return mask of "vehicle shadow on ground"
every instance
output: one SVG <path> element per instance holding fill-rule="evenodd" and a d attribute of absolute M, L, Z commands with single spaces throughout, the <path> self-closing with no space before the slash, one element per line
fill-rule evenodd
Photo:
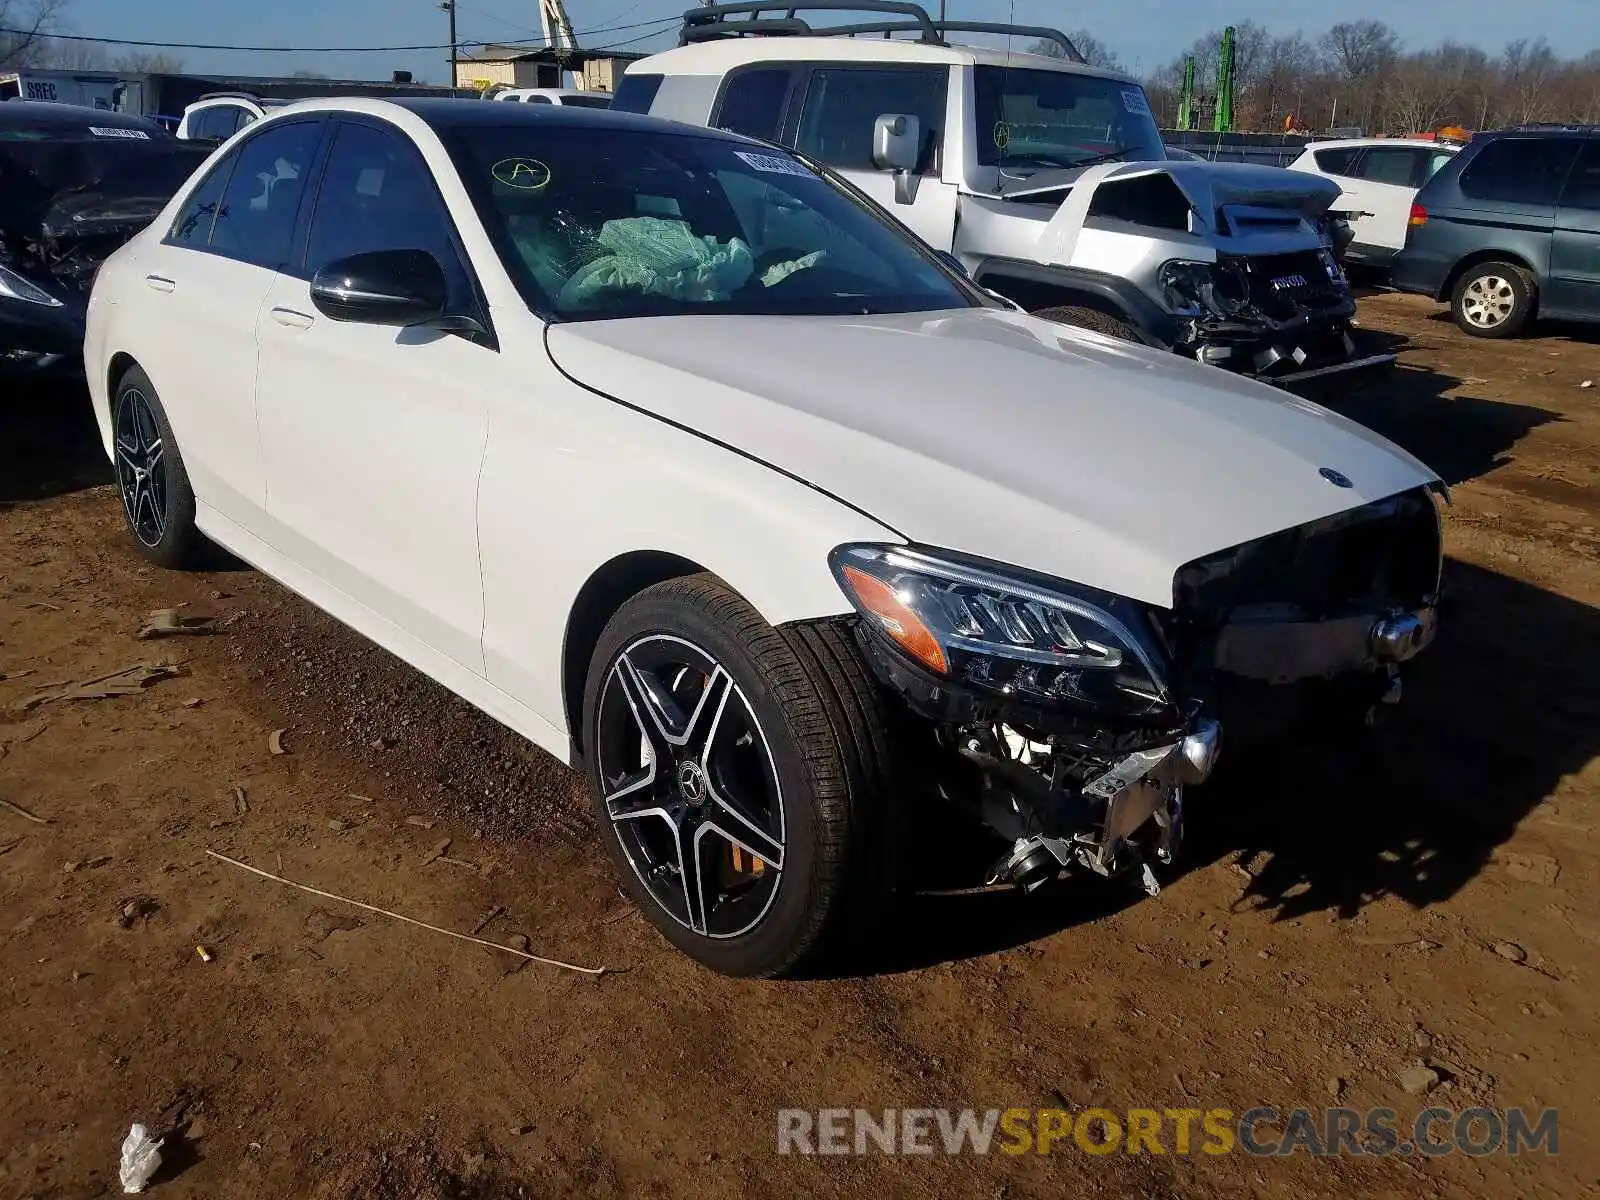
<path fill-rule="evenodd" d="M 1385 436 L 1420 459 L 1452 485 L 1475 479 L 1507 463 L 1512 448 L 1531 431 L 1548 423 L 1567 419 L 1561 413 L 1536 406 L 1469 396 L 1444 394 L 1464 383 L 1458 376 L 1403 362 L 1392 367 L 1357 373 L 1344 380 L 1337 376 L 1318 381 L 1302 390 L 1306 397 Z M 1363 353 L 1399 352 L 1406 345 L 1403 337 L 1365 330 Z"/>
<path fill-rule="evenodd" d="M 0 482 L 0 505 L 47 498 L 114 482 L 114 473 L 103 450 L 86 388 L 80 378 L 60 381 L 0 379 Z"/>
<path fill-rule="evenodd" d="M 1279 919 L 1325 910 L 1351 918 L 1366 904 L 1390 895 L 1419 908 L 1449 897 L 1481 870 L 1529 812 L 1553 792 L 1562 777 L 1582 770 L 1600 751 L 1600 610 L 1467 563 L 1451 560 L 1446 571 L 1452 597 L 1435 644 L 1407 673 L 1407 696 L 1394 718 L 1369 734 L 1323 737 L 1267 748 L 1224 764 L 1191 806 L 1189 862 L 1200 865 L 1237 852 L 1254 877 L 1241 903 L 1270 908 Z"/>
<path fill-rule="evenodd" d="M 1352 919 L 1367 905 L 1390 896 L 1418 909 L 1447 899 L 1487 866 L 1524 817 L 1554 791 L 1563 776 L 1582 770 L 1600 751 L 1600 610 L 1467 563 L 1450 559 L 1445 570 L 1452 596 L 1434 646 L 1407 671 L 1405 700 L 1391 719 L 1373 730 L 1309 731 L 1297 740 L 1226 749 L 1217 776 L 1189 796 L 1187 841 L 1178 869 L 1162 872 L 1165 880 L 1234 856 L 1253 876 L 1237 903 L 1284 920 L 1322 911 Z M 1087 878 L 1028 897 L 1014 891 L 910 895 L 896 904 L 888 937 L 879 937 L 871 953 L 841 965 L 867 972 L 897 972 L 1003 951 L 1105 917 L 1144 898 L 1133 882 Z M 936 817 L 918 844 L 932 859 L 916 864 L 921 886 L 977 885 L 989 858 L 999 847 Z"/>

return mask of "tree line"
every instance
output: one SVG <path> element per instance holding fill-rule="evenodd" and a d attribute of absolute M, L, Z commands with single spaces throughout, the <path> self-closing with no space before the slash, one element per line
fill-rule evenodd
<path fill-rule="evenodd" d="M 1516 39 L 1496 54 L 1448 39 L 1431 48 L 1409 49 L 1386 22 L 1367 19 L 1339 23 L 1314 38 L 1301 31 L 1277 36 L 1253 20 L 1235 24 L 1235 127 L 1241 130 L 1282 131 L 1288 126 L 1314 132 L 1336 127 L 1361 127 L 1369 133 L 1397 135 L 1454 126 L 1471 131 L 1535 122 L 1600 123 L 1600 48 L 1577 57 L 1562 57 L 1544 37 Z M 1186 58 L 1194 57 L 1196 92 L 1211 94 L 1224 30 L 1216 29 L 1197 39 L 1187 51 L 1147 75 L 1144 81 L 1154 111 L 1163 127 L 1175 127 Z M 1126 70 L 1112 46 L 1081 30 L 1072 39 L 1090 63 Z M 1037 43 L 1039 53 L 1061 53 L 1050 43 Z"/>

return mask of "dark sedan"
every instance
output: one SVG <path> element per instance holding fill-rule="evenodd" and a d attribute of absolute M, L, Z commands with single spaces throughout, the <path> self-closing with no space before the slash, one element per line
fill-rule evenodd
<path fill-rule="evenodd" d="M 151 221 L 211 149 L 179 141 L 145 118 L 73 105 L 9 101 L 0 105 L 0 371 L 33 372 L 55 367 L 75 368 L 81 361 L 85 305 L 99 263 Z"/>

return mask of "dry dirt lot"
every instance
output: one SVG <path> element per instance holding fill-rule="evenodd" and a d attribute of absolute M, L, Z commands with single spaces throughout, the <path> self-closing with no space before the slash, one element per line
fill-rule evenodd
<path fill-rule="evenodd" d="M 1303 745 L 1228 766 L 1194 803 L 1189 860 L 1158 899 L 1090 885 L 1031 900 L 989 893 L 914 897 L 892 915 L 893 935 L 841 976 L 775 985 L 715 978 L 674 952 L 623 903 L 591 843 L 575 777 L 265 579 L 243 568 L 185 577 L 142 567 L 123 543 L 117 503 L 78 391 L 10 396 L 0 410 L 0 797 L 49 823 L 0 807 L 0 1198 L 114 1195 L 117 1147 L 133 1120 L 170 1133 L 157 1196 L 445 1197 L 703 1195 L 1532 1197 L 1594 1195 L 1600 1164 L 1600 598 L 1600 339 L 1563 329 L 1510 345 L 1469 341 L 1416 300 L 1378 295 L 1362 305 L 1371 336 L 1408 338 L 1397 373 L 1330 388 L 1325 400 L 1409 446 L 1456 486 L 1446 530 L 1451 612 L 1399 718 L 1363 744 Z M 1321 1108 L 1561 1106 L 1558 1156 L 1469 1158 L 1155 1155 L 805 1158 L 776 1154 L 776 1109 L 838 1107 Z M 529 963 L 283 887 L 209 858 L 207 849 L 449 928 L 468 931 L 499 907 L 482 935 L 571 961 L 626 969 L 595 979 Z M 165 659 L 183 672 L 132 695 L 18 707 L 46 687 Z M 146 613 L 217 617 L 213 635 L 136 640 Z M 1427 1095 L 1407 1094 L 1399 1076 L 1421 1062 L 1440 1077 Z"/>

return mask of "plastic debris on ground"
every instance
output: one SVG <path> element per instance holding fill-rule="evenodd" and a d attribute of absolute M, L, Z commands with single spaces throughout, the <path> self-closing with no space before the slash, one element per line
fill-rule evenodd
<path fill-rule="evenodd" d="M 141 1193 L 161 1164 L 160 1148 L 161 1141 L 150 1137 L 148 1132 L 142 1124 L 134 1123 L 122 1144 L 119 1168 L 119 1177 L 125 1194 Z"/>

